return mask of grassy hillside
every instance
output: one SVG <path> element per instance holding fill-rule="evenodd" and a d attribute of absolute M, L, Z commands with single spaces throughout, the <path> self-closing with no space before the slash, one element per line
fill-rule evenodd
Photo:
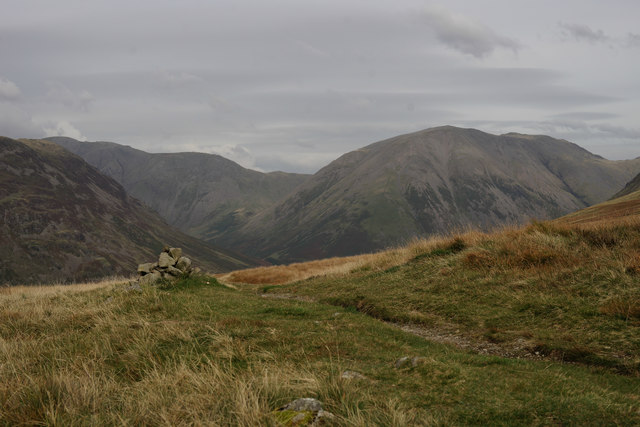
<path fill-rule="evenodd" d="M 0 294 L 0 425 L 276 425 L 270 412 L 297 397 L 316 397 L 337 417 L 336 425 L 391 426 L 448 424 L 507 425 L 632 425 L 640 422 L 639 377 L 616 374 L 605 368 L 564 364 L 543 360 L 521 360 L 477 354 L 425 340 L 352 309 L 286 299 L 273 299 L 217 285 L 214 279 L 203 277 L 180 282 L 171 288 L 145 288 L 141 293 L 119 286 L 74 293 L 59 291 L 46 293 L 6 288 Z M 395 361 L 402 356 L 417 357 L 415 366 L 394 367 Z M 365 376 L 359 379 L 342 379 L 343 370 L 354 370 Z"/>
<path fill-rule="evenodd" d="M 586 209 L 553 222 L 533 224 L 522 229 L 507 229 L 493 233 L 470 232 L 451 237 L 418 241 L 406 247 L 371 255 L 240 271 L 220 276 L 224 282 L 252 288 L 258 292 L 281 297 L 298 298 L 349 308 L 388 322 L 396 323 L 416 333 L 435 339 L 490 353 L 518 357 L 568 361 L 590 366 L 600 366 L 622 374 L 639 376 L 640 370 L 640 191 L 627 196 Z"/>

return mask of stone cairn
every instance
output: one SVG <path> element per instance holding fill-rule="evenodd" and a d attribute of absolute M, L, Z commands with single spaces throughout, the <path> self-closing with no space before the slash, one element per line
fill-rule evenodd
<path fill-rule="evenodd" d="M 157 262 L 153 263 L 147 263 L 139 264 L 137 271 L 140 285 L 153 284 L 161 279 L 174 280 L 181 277 L 189 276 L 192 272 L 192 263 L 190 259 L 182 255 L 182 249 L 165 246 L 160 254 Z"/>

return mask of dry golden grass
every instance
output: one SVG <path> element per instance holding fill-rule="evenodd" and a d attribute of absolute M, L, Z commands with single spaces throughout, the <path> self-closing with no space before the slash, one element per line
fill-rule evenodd
<path fill-rule="evenodd" d="M 224 284 L 285 284 L 307 279 L 313 277 L 335 277 L 344 276 L 359 269 L 384 270 L 396 266 L 404 264 L 415 257 L 430 251 L 448 247 L 457 241 L 462 241 L 464 245 L 474 245 L 487 234 L 477 231 L 469 231 L 467 232 L 445 237 L 441 236 L 436 236 L 425 239 L 416 239 L 407 245 L 375 253 L 344 257 L 336 257 L 327 259 L 298 263 L 242 270 L 216 275 L 217 279 Z M 512 228 L 505 228 L 502 230 L 512 230 Z"/>
<path fill-rule="evenodd" d="M 135 279 L 134 277 L 114 276 L 95 282 L 78 283 L 68 284 L 38 285 L 1 286 L 0 287 L 0 295 L 48 295 L 58 293 L 64 293 L 83 292 L 102 288 L 130 281 Z"/>

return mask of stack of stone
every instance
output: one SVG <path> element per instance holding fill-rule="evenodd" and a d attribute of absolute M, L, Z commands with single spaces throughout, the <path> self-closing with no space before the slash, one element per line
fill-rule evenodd
<path fill-rule="evenodd" d="M 190 259 L 182 255 L 182 250 L 179 248 L 173 248 L 165 246 L 159 257 L 157 262 L 140 264 L 137 270 L 140 284 L 152 284 L 159 280 L 164 279 L 172 280 L 190 275 L 192 271 Z"/>

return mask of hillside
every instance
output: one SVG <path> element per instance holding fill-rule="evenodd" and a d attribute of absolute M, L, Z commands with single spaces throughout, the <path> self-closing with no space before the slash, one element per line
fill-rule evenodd
<path fill-rule="evenodd" d="M 640 190 L 640 175 L 639 173 L 636 177 L 629 182 L 627 184 L 620 192 L 616 193 L 613 197 L 613 199 L 627 195 Z"/>
<path fill-rule="evenodd" d="M 229 231 L 245 224 L 247 219 L 278 201 L 307 179 L 307 175 L 280 172 L 264 173 L 247 169 L 221 156 L 201 153 L 183 153 L 151 154 L 130 147 L 108 142 L 83 142 L 63 137 L 47 138 L 80 156 L 103 173 L 115 179 L 133 196 L 146 203 L 172 225 L 187 233 L 215 243 L 217 235 L 223 231 Z"/>
<path fill-rule="evenodd" d="M 156 214 L 128 195 L 116 181 L 103 175 L 83 160 L 51 142 L 35 140 L 15 140 L 2 137 L 0 141 L 0 251 L 0 283 L 32 283 L 79 280 L 113 274 L 132 274 L 138 262 L 153 260 L 164 244 L 181 247 L 203 270 L 224 271 L 256 265 L 251 259 L 215 248 L 170 227 Z"/>
<path fill-rule="evenodd" d="M 463 129 L 446 126 L 400 136 L 376 143 L 344 155 L 318 172 L 281 203 L 257 215 L 237 233 L 233 230 L 217 239 L 220 244 L 277 262 L 287 262 L 364 253 L 403 243 L 417 236 L 424 236 L 472 227 L 487 230 L 499 225 L 527 223 L 531 218 L 544 219 L 557 217 L 607 199 L 627 182 L 640 168 L 640 159 L 625 161 L 610 161 L 594 155 L 574 144 L 544 136 L 510 134 L 497 136 L 470 129 Z"/>
<path fill-rule="evenodd" d="M 327 276 L 317 270 L 306 279 L 283 285 L 242 283 L 240 277 L 266 278 L 265 272 L 284 271 L 286 265 L 234 272 L 234 285 L 222 286 L 212 277 L 198 276 L 164 287 L 145 287 L 135 292 L 122 285 L 71 289 L 0 289 L 0 425 L 285 425 L 299 413 L 277 410 L 297 398 L 316 398 L 334 417 L 333 426 L 496 425 L 640 425 L 640 317 L 637 246 L 640 235 L 640 220 L 630 218 L 593 227 L 542 223 L 492 234 L 477 232 L 422 241 L 396 250 L 349 259 L 339 270 L 340 259 L 322 261 L 335 267 Z M 290 267 L 302 273 L 306 265 Z"/>
<path fill-rule="evenodd" d="M 415 242 L 408 246 L 374 254 L 244 270 L 220 275 L 221 281 L 262 295 L 345 307 L 395 325 L 405 331 L 431 340 L 482 353 L 512 358 L 543 359 L 601 368 L 640 378 L 640 294 L 638 244 L 640 240 L 640 191 L 633 197 L 627 196 L 616 203 L 607 202 L 555 221 L 532 224 L 523 228 L 509 228 L 492 233 L 471 232 Z M 635 210 L 630 210 L 628 204 L 635 201 Z"/>

